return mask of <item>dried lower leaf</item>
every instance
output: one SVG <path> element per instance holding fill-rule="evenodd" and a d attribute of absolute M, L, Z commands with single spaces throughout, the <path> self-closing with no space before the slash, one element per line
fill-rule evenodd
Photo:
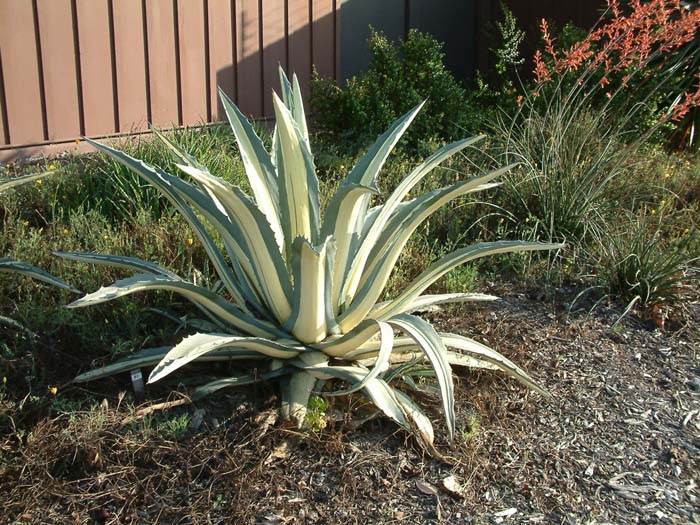
<path fill-rule="evenodd" d="M 276 423 L 278 414 L 276 410 L 271 410 L 266 412 L 261 413 L 257 416 L 254 421 L 259 427 L 257 431 L 257 438 L 260 439 L 267 433 L 268 429 Z"/>
<path fill-rule="evenodd" d="M 268 465 L 278 460 L 283 460 L 289 457 L 290 446 L 288 441 L 284 440 L 273 449 L 269 456 L 265 459 L 264 464 Z"/>
<path fill-rule="evenodd" d="M 509 508 L 494 514 L 495 517 L 501 517 L 506 518 L 511 516 L 516 513 L 517 513 L 517 509 L 515 508 Z"/>
<path fill-rule="evenodd" d="M 454 475 L 452 475 L 443 479 L 443 486 L 447 492 L 454 496 L 464 498 L 465 494 L 463 486 L 462 486 Z"/>
<path fill-rule="evenodd" d="M 416 480 L 416 486 L 421 492 L 425 494 L 437 496 L 438 492 L 436 487 L 429 483 L 421 480 Z"/>

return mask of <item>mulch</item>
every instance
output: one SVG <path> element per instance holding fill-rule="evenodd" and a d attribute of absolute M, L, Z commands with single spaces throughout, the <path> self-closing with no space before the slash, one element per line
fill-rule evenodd
<path fill-rule="evenodd" d="M 356 424 L 367 413 L 361 395 L 337 401 L 329 410 L 330 425 L 319 433 L 297 431 L 274 423 L 274 395 L 269 387 L 229 392 L 205 402 L 173 408 L 171 412 L 193 415 L 189 430 L 177 440 L 148 429 L 158 418 L 124 422 L 133 413 L 114 390 L 94 409 L 18 422 L 0 442 L 0 523 L 18 523 L 317 524 L 490 524 L 541 523 L 545 524 L 700 523 L 700 302 L 685 304 L 672 330 L 662 330 L 631 315 L 612 327 L 622 310 L 600 306 L 592 312 L 567 313 L 563 308 L 510 289 L 500 303 L 432 316 L 437 327 L 483 340 L 528 369 L 555 397 L 549 401 L 494 373 L 456 371 L 458 431 L 453 443 L 447 443 L 436 397 L 428 393 L 419 396 L 434 420 L 442 461 L 427 455 L 409 435 L 380 417 Z"/>

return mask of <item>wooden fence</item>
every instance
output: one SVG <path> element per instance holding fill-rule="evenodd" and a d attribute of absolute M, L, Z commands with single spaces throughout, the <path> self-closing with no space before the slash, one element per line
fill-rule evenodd
<path fill-rule="evenodd" d="M 393 38 L 403 37 L 411 26 L 432 33 L 446 43 L 447 63 L 460 78 L 478 69 L 487 70 L 491 64 L 489 31 L 501 14 L 498 0 L 0 0 L 0 161 L 85 147 L 74 142 L 81 136 L 108 137 L 146 131 L 149 122 L 161 128 L 203 124 L 224 118 L 215 89 L 220 85 L 247 114 L 257 118 L 272 116 L 271 91 L 278 88 L 277 64 L 297 73 L 306 97 L 313 65 L 324 75 L 339 78 L 356 73 L 369 61 L 366 44 L 369 23 Z M 521 51 L 528 56 L 538 38 L 537 23 L 545 16 L 560 27 L 568 20 L 589 28 L 598 17 L 605 0 L 505 0 L 529 35 Z M 340 20 L 344 26 L 341 64 Z"/>
<path fill-rule="evenodd" d="M 145 131 L 149 122 L 159 127 L 197 125 L 223 118 L 216 91 L 218 85 L 237 102 L 244 112 L 258 118 L 272 115 L 271 89 L 279 89 L 278 64 L 298 74 L 303 91 L 307 93 L 313 65 L 324 75 L 336 76 L 339 69 L 339 0 L 0 0 L 0 161 L 11 161 L 20 157 L 68 149 L 80 136 L 103 137 Z"/>

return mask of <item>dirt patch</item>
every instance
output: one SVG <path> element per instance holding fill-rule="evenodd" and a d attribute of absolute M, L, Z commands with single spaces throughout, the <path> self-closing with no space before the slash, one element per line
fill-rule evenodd
<path fill-rule="evenodd" d="M 437 447 L 448 457 L 448 464 L 426 456 L 405 433 L 379 417 L 356 428 L 348 412 L 361 413 L 361 396 L 339 401 L 328 411 L 335 420 L 318 435 L 268 425 L 275 402 L 266 386 L 247 393 L 233 391 L 195 406 L 177 407 L 168 416 L 187 415 L 184 431 L 169 438 L 156 417 L 124 424 L 129 412 L 114 393 L 105 404 L 84 412 L 72 412 L 16 428 L 3 439 L 0 460 L 0 500 L 5 508 L 2 523 L 248 523 L 252 524 L 531 523 L 700 523 L 700 363 L 700 303 L 687 305 L 684 326 L 673 334 L 650 329 L 629 316 L 615 329 L 610 328 L 621 311 L 600 309 L 591 315 L 567 315 L 559 309 L 512 291 L 503 301 L 456 318 L 442 313 L 434 318 L 440 328 L 476 337 L 522 364 L 555 396 L 551 402 L 525 390 L 513 381 L 490 373 L 457 372 L 458 434 L 453 444 L 441 440 Z M 432 409 L 437 433 L 444 435 L 437 399 L 427 394 L 420 401 Z"/>

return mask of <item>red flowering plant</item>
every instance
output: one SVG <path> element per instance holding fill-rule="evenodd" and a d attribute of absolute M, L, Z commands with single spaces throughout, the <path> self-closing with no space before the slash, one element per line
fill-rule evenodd
<path fill-rule="evenodd" d="M 533 89 L 523 90 L 515 115 L 501 115 L 495 126 L 496 143 L 501 144 L 506 162 L 518 162 L 521 167 L 510 174 L 505 189 L 508 209 L 513 210 L 509 227 L 525 238 L 532 239 L 566 241 L 571 250 L 584 252 L 589 241 L 603 236 L 611 211 L 633 198 L 631 190 L 621 195 L 611 193 L 615 181 L 634 171 L 639 160 L 638 151 L 664 126 L 692 116 L 699 104 L 698 79 L 700 8 L 682 4 L 677 0 L 629 0 L 624 6 L 617 0 L 608 0 L 608 11 L 586 37 L 560 48 L 552 34 L 546 22 L 542 21 L 543 47 L 535 56 Z"/>
<path fill-rule="evenodd" d="M 574 79 L 574 89 L 569 89 L 568 98 L 584 96 L 608 106 L 624 106 L 631 111 L 627 115 L 638 129 L 657 128 L 667 122 L 673 122 L 684 139 L 690 143 L 697 140 L 695 129 L 699 115 L 697 109 L 700 104 L 700 6 L 697 1 L 665 0 L 627 0 L 607 0 L 608 9 L 595 28 L 583 39 L 566 48 L 557 50 L 547 22 L 543 19 L 540 26 L 545 50 L 536 52 L 534 62 L 535 96 L 552 84 L 559 84 L 565 79 Z"/>

